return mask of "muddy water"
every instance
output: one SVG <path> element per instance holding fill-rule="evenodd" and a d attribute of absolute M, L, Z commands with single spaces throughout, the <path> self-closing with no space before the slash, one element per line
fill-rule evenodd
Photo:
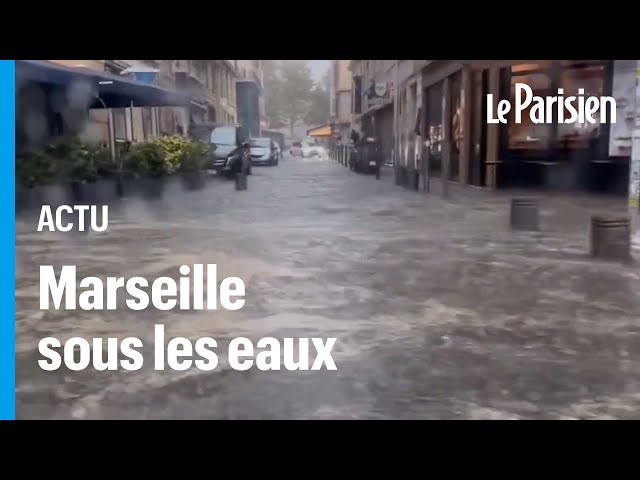
<path fill-rule="evenodd" d="M 165 201 L 151 205 L 133 202 L 112 215 L 107 233 L 82 235 L 36 233 L 33 219 L 18 220 L 16 246 L 17 417 L 24 418 L 638 418 L 640 409 L 640 267 L 591 262 L 585 255 L 587 237 L 583 227 L 588 212 L 577 209 L 575 199 L 550 198 L 542 209 L 543 233 L 514 235 L 506 227 L 508 200 L 458 196 L 449 202 L 401 190 L 388 180 L 355 175 L 327 160 L 287 159 L 278 167 L 255 168 L 246 192 L 235 192 L 232 183 L 216 180 L 204 193 L 170 192 Z M 144 311 L 86 312 L 38 311 L 38 268 L 40 264 L 78 265 L 78 276 L 177 276 L 180 264 L 217 263 L 219 280 L 230 275 L 242 277 L 247 287 L 247 303 L 241 311 L 172 312 Z M 50 337 L 138 336 L 145 344 L 145 366 L 138 372 L 42 372 L 37 365 L 39 338 Z M 234 337 L 337 337 L 333 353 L 338 372 L 232 371 L 223 353 L 230 339 Z M 220 365 L 214 372 L 156 372 L 152 367 L 153 324 L 165 323 L 167 336 L 211 336 L 217 339 Z M 608 203 L 596 203 L 588 208 L 614 208 Z"/>

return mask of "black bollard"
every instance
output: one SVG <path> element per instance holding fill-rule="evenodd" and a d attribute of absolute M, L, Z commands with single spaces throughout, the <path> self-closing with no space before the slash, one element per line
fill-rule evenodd
<path fill-rule="evenodd" d="M 631 259 L 631 236 L 630 219 L 627 217 L 615 217 L 607 218 L 594 215 L 591 219 L 591 257 L 609 260 L 620 260 L 624 261 Z"/>
<path fill-rule="evenodd" d="M 235 189 L 238 191 L 242 191 L 247 190 L 247 176 L 245 172 L 240 172 L 235 174 Z"/>
<path fill-rule="evenodd" d="M 510 224 L 512 229 L 516 230 L 531 231 L 535 231 L 539 229 L 538 209 L 538 203 L 537 199 L 525 198 L 517 198 L 511 200 Z"/>

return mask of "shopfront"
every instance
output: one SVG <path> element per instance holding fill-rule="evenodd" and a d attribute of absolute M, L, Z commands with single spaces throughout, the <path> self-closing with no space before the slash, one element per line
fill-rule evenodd
<path fill-rule="evenodd" d="M 515 123 L 512 111 L 507 125 L 502 126 L 500 136 L 502 167 L 498 174 L 498 187 L 527 186 L 625 193 L 627 183 L 630 149 L 623 145 L 611 149 L 611 123 L 562 123 L 558 121 L 558 110 L 553 109 L 553 123 L 533 123 L 527 110 L 523 112 L 521 123 Z M 561 61 L 540 61 L 533 63 L 521 63 L 502 70 L 501 75 L 503 91 L 513 103 L 515 99 L 515 85 L 522 82 L 531 88 L 534 96 L 558 96 L 558 90 L 562 89 L 564 96 L 578 96 L 580 90 L 584 92 L 584 98 L 608 96 L 613 95 L 614 61 L 565 60 Z M 624 113 L 618 107 L 617 116 L 622 116 L 616 121 L 625 124 Z M 593 117 L 599 120 L 601 112 L 597 110 Z M 620 128 L 612 132 L 619 136 Z M 612 118 L 609 110 L 606 118 Z"/>
<path fill-rule="evenodd" d="M 633 61 L 578 60 L 540 61 L 475 61 L 462 64 L 445 75 L 430 74 L 435 81 L 424 81 L 429 74 L 423 74 L 425 119 L 431 177 L 442 177 L 448 159 L 448 180 L 465 184 L 501 188 L 524 187 L 595 191 L 624 194 L 628 186 L 628 179 L 634 99 L 635 65 Z M 564 123 L 559 121 L 557 108 L 552 110 L 550 123 L 533 122 L 529 110 L 522 111 L 520 124 L 515 121 L 516 84 L 527 84 L 535 97 L 557 96 L 560 88 L 565 98 L 571 96 L 597 97 L 610 96 L 616 100 L 616 123 Z M 509 100 L 512 106 L 507 116 L 507 123 L 487 124 L 487 93 L 494 94 L 494 108 L 499 100 Z M 597 110 L 592 116 L 600 120 L 602 111 Z M 606 111 L 606 118 L 611 119 L 611 111 Z"/>

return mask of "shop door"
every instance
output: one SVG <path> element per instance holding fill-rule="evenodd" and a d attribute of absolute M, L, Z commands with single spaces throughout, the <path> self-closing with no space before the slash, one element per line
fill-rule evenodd
<path fill-rule="evenodd" d="M 391 163 L 393 146 L 393 111 L 392 107 L 387 107 L 376 113 L 375 122 L 376 135 L 379 139 L 384 163 Z"/>

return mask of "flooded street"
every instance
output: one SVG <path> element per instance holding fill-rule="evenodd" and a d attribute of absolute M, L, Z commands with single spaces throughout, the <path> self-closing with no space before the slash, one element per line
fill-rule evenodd
<path fill-rule="evenodd" d="M 18 219 L 16 233 L 16 418 L 137 419 L 395 419 L 639 418 L 640 412 L 640 267 L 588 260 L 587 217 L 580 213 L 564 216 L 562 198 L 543 204 L 541 233 L 512 233 L 508 227 L 508 199 L 498 196 L 468 194 L 445 201 L 435 195 L 426 196 L 394 186 L 389 173 L 380 181 L 351 173 L 327 159 L 284 159 L 278 167 L 254 168 L 247 192 L 235 192 L 233 182 L 213 180 L 210 188 L 196 193 L 170 192 L 160 204 L 127 203 L 126 209 L 112 213 L 108 232 L 84 235 L 36 233 L 37 219 Z M 78 276 L 178 277 L 180 264 L 216 263 L 219 277 L 238 276 L 246 283 L 246 305 L 241 311 L 135 312 L 125 308 L 102 312 L 39 310 L 39 265 L 78 265 Z M 263 337 L 337 337 L 333 355 L 338 371 L 287 372 L 236 371 L 228 367 L 224 354 L 227 342 L 241 335 L 256 341 Z M 140 337 L 145 345 L 145 366 L 137 372 L 43 371 L 38 366 L 38 341 L 45 337 Z M 153 325 L 164 322 L 167 336 L 212 337 L 218 341 L 219 367 L 214 371 L 153 371 Z"/>

